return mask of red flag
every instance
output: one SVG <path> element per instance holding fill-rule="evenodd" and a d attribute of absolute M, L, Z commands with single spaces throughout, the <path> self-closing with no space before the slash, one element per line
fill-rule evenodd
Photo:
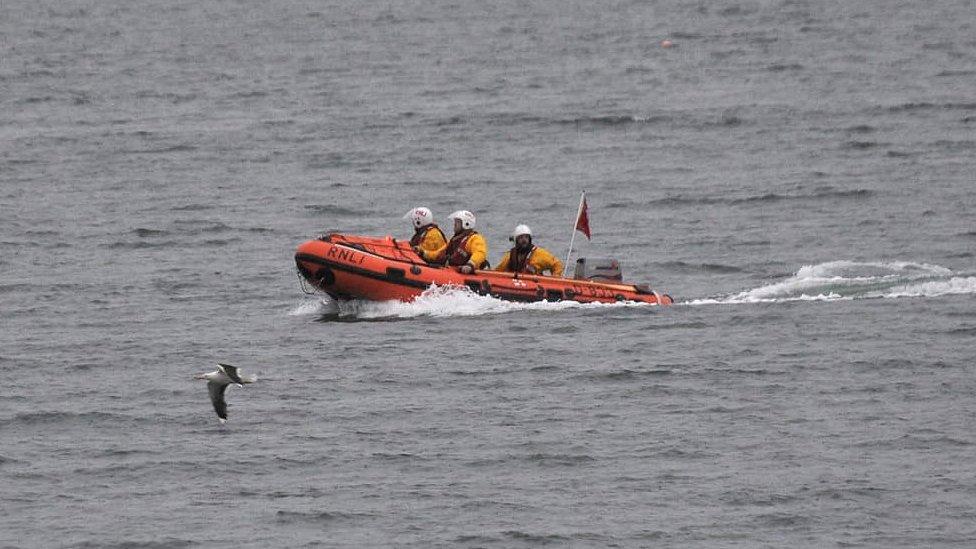
<path fill-rule="evenodd" d="M 585 198 L 583 199 L 579 215 L 577 220 L 575 229 L 581 232 L 590 240 L 591 236 L 588 218 L 587 205 Z"/>

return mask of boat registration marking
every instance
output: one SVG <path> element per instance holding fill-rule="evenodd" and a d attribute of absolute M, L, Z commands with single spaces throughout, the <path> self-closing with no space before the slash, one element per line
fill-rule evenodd
<path fill-rule="evenodd" d="M 591 286 L 584 287 L 576 285 L 573 288 L 578 295 L 587 295 L 588 297 L 601 298 L 613 298 L 614 296 L 613 292 L 607 290 L 602 288 Z"/>

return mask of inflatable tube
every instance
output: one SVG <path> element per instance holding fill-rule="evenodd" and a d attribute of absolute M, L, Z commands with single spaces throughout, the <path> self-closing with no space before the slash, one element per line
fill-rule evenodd
<path fill-rule="evenodd" d="M 295 255 L 296 265 L 302 277 L 315 287 L 337 298 L 356 298 L 377 301 L 397 300 L 411 301 L 432 285 L 465 287 L 481 295 L 489 295 L 503 300 L 524 302 L 569 300 L 579 302 L 600 302 L 631 301 L 667 305 L 673 302 L 670 296 L 660 294 L 644 285 L 533 275 L 478 270 L 471 274 L 463 274 L 452 268 L 427 264 L 410 248 L 409 244 L 390 237 L 365 237 L 334 233 L 300 244 Z"/>

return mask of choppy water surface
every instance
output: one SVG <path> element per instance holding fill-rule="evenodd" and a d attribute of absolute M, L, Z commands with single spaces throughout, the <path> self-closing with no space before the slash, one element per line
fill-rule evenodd
<path fill-rule="evenodd" d="M 570 547 L 969 547 L 976 544 L 976 376 L 975 198 L 976 15 L 971 2 L 572 2 L 238 3 L 208 2 L 10 2 L 0 5 L 0 377 L 0 547 L 267 547 L 271 546 Z M 511 304 L 446 288 L 433 290 L 414 303 L 340 303 L 301 293 L 291 257 L 297 243 L 327 230 L 406 236 L 404 210 L 426 203 L 440 219 L 455 209 L 473 209 L 498 261 L 512 226 L 526 221 L 544 246 L 564 255 L 581 189 L 587 189 L 593 240 L 577 239 L 580 254 L 621 258 L 627 277 L 677 297 L 671 308 L 635 305 Z M 253 386 L 229 389 L 230 422 L 218 426 L 202 383 L 191 378 L 221 359 L 260 376 Z"/>

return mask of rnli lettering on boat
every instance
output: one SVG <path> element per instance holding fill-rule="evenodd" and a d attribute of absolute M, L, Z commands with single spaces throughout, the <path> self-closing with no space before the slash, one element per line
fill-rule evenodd
<path fill-rule="evenodd" d="M 326 253 L 327 257 L 340 261 L 361 265 L 365 260 L 366 256 L 360 252 L 337 246 L 332 246 Z"/>

